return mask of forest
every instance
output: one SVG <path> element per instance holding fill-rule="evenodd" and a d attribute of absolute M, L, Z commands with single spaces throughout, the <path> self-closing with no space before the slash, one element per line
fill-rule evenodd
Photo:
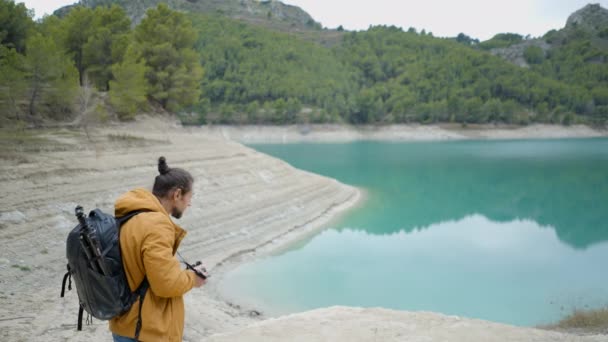
<path fill-rule="evenodd" d="M 292 34 L 219 15 L 174 11 L 164 4 L 148 9 L 142 20 L 134 25 L 123 8 L 117 5 L 94 7 L 76 6 L 60 17 L 53 15 L 34 21 L 31 11 L 11 0 L 0 1 L 0 123 L 17 122 L 38 126 L 51 122 L 77 122 L 85 117 L 99 121 L 133 119 L 137 113 L 164 112 L 175 114 L 186 124 L 270 124 L 335 123 L 370 124 L 415 123 L 457 123 L 464 124 L 502 123 L 524 125 L 535 122 L 565 124 L 582 123 L 601 126 L 608 124 L 608 27 L 598 32 L 572 27 L 549 32 L 541 39 L 552 46 L 548 51 L 529 43 L 524 52 L 527 67 L 519 66 L 491 53 L 491 49 L 504 48 L 531 41 L 531 37 L 505 33 L 483 42 L 462 34 L 452 38 L 440 38 L 421 30 L 376 25 L 364 31 L 341 31 L 339 44 L 326 45 Z"/>

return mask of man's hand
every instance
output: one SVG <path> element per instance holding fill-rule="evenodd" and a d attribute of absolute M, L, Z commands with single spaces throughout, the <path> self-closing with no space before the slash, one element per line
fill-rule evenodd
<path fill-rule="evenodd" d="M 206 280 L 202 278 L 195 274 L 195 279 L 194 286 L 195 288 L 199 288 L 203 286 L 206 282 Z"/>
<path fill-rule="evenodd" d="M 195 282 L 194 287 L 198 288 L 202 286 L 207 282 L 205 281 L 207 280 L 195 273 Z M 195 270 L 200 273 L 208 277 L 208 274 L 206 270 L 200 262 L 194 265 L 193 265 Z"/>

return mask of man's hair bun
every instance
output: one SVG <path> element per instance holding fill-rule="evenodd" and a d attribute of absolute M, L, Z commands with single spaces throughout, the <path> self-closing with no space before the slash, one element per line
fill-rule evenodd
<path fill-rule="evenodd" d="M 165 157 L 161 156 L 158 160 L 158 170 L 160 174 L 155 177 L 155 179 L 152 191 L 158 198 L 164 198 L 177 188 L 181 189 L 184 194 L 189 192 L 192 190 L 192 186 L 194 179 L 190 173 L 180 168 L 170 168 L 167 164 Z"/>
<path fill-rule="evenodd" d="M 164 156 L 162 156 L 159 158 L 158 165 L 158 169 L 161 175 L 167 174 L 170 170 L 166 162 L 166 160 Z"/>

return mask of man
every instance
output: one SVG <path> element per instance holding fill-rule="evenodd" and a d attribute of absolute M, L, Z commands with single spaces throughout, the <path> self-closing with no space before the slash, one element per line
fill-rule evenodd
<path fill-rule="evenodd" d="M 137 210 L 144 211 L 131 219 L 121 227 L 120 242 L 123 264 L 130 288 L 134 292 L 146 278 L 149 286 L 140 309 L 140 301 L 136 301 L 127 313 L 110 320 L 110 328 L 115 342 L 132 341 L 182 341 L 185 314 L 182 296 L 194 287 L 201 287 L 206 281 L 189 270 L 182 269 L 179 262 L 175 257 L 176 250 L 187 232 L 172 221 L 169 215 L 179 219 L 191 203 L 192 195 L 193 177 L 185 170 L 178 168 L 169 168 L 164 157 L 160 157 L 158 167 L 160 174 L 156 176 L 152 192 L 141 188 L 130 191 L 120 197 L 115 204 L 115 216 L 120 217 Z M 136 328 L 141 317 L 140 329 Z M 198 271 L 204 271 L 200 265 Z"/>

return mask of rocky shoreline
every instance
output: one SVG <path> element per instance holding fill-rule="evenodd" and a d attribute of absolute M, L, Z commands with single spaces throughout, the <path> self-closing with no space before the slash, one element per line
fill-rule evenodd
<path fill-rule="evenodd" d="M 406 125 L 367 126 L 334 125 L 255 126 L 205 126 L 196 129 L 207 134 L 245 143 L 321 143 L 325 142 L 340 143 L 365 140 L 370 141 L 437 141 L 460 140 L 498 140 L 531 139 L 584 138 L 608 137 L 608 130 L 592 128 L 588 126 L 580 125 L 567 126 L 538 124 L 526 126 L 496 125 L 472 125 L 464 126 L 457 124 L 423 125 L 418 124 Z"/>

